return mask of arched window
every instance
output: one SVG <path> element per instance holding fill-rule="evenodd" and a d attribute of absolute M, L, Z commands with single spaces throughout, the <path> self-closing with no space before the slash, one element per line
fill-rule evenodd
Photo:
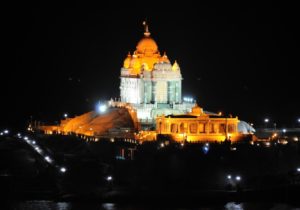
<path fill-rule="evenodd" d="M 199 133 L 205 133 L 205 124 L 203 123 L 199 123 Z"/>
<path fill-rule="evenodd" d="M 226 131 L 226 125 L 224 124 L 219 124 L 219 133 L 225 133 Z"/>
<path fill-rule="evenodd" d="M 198 126 L 197 123 L 192 123 L 189 125 L 190 133 L 194 134 L 197 133 Z"/>
<path fill-rule="evenodd" d="M 181 123 L 180 126 L 180 133 L 186 133 L 187 132 L 187 128 L 185 123 Z"/>
<path fill-rule="evenodd" d="M 228 127 L 228 132 L 231 133 L 235 133 L 236 131 L 236 129 L 234 128 L 236 128 L 235 124 L 229 124 Z"/>
<path fill-rule="evenodd" d="M 171 124 L 171 133 L 178 133 L 178 128 L 177 124 Z"/>
<path fill-rule="evenodd" d="M 209 126 L 210 126 L 210 130 L 209 128 L 210 132 L 211 133 L 215 133 L 215 129 L 214 124 L 211 123 Z"/>

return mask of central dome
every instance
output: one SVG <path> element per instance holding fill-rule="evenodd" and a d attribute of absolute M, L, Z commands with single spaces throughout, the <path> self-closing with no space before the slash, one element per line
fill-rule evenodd
<path fill-rule="evenodd" d="M 158 52 L 158 47 L 156 43 L 152 38 L 148 37 L 145 37 L 139 41 L 136 48 L 137 49 L 137 53 L 142 53 L 140 54 L 149 53 L 153 53 L 153 54 Z"/>

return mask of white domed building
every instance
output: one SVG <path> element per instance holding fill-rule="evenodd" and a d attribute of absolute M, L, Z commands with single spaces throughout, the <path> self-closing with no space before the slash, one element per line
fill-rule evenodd
<path fill-rule="evenodd" d="M 183 114 L 190 111 L 194 104 L 193 102 L 189 103 L 182 103 L 182 77 L 179 65 L 176 61 L 172 64 L 166 54 L 161 55 L 158 49 L 156 42 L 150 37 L 150 33 L 146 24 L 145 26 L 144 36 L 138 43 L 136 49 L 132 55 L 129 53 L 125 59 L 123 66 L 121 69 L 120 98 L 122 103 L 130 104 L 136 111 L 139 122 L 144 123 L 155 123 L 155 118 L 162 114 Z"/>

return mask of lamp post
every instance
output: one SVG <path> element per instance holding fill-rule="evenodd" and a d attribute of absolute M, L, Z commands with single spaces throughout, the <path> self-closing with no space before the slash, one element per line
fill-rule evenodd
<path fill-rule="evenodd" d="M 264 119 L 265 124 L 265 128 L 267 128 L 268 127 L 269 119 L 267 118 Z"/>
<path fill-rule="evenodd" d="M 277 124 L 276 123 L 272 124 L 274 125 L 274 131 L 276 131 L 276 128 Z"/>
<path fill-rule="evenodd" d="M 284 139 L 285 137 L 285 135 L 287 131 L 284 127 L 282 130 L 282 135 Z"/>

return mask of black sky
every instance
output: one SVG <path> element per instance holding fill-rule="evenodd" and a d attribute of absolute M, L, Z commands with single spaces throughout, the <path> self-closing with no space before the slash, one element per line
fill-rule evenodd
<path fill-rule="evenodd" d="M 54 3 L 46 2 L 42 3 L 16 2 L 5 5 L 5 19 L 2 32 L 5 36 L 2 41 L 8 47 L 5 52 L 0 81 L 2 97 L 1 103 L 2 113 L 0 126 L 22 126 L 31 118 L 47 122 L 59 120 L 65 111 L 72 116 L 81 114 L 94 108 L 96 101 L 119 97 L 119 82 L 120 68 L 128 51 L 134 51 L 137 43 L 143 35 L 142 20 L 148 19 L 152 36 L 157 42 L 161 52 L 166 51 L 171 61 L 177 60 L 180 64 L 183 76 L 183 94 L 196 98 L 199 105 L 210 111 L 230 113 L 256 125 L 262 124 L 263 118 L 268 117 L 279 126 L 294 126 L 300 114 L 298 64 L 298 49 L 296 33 L 299 27 L 297 6 L 282 2 L 277 3 L 271 2 L 256 4 L 224 3 L 220 4 L 215 3 L 198 5 L 190 1 L 167 3 L 151 1 L 128 1 L 121 3 L 114 1 L 105 4 L 100 1 L 96 4 L 84 3 Z"/>

